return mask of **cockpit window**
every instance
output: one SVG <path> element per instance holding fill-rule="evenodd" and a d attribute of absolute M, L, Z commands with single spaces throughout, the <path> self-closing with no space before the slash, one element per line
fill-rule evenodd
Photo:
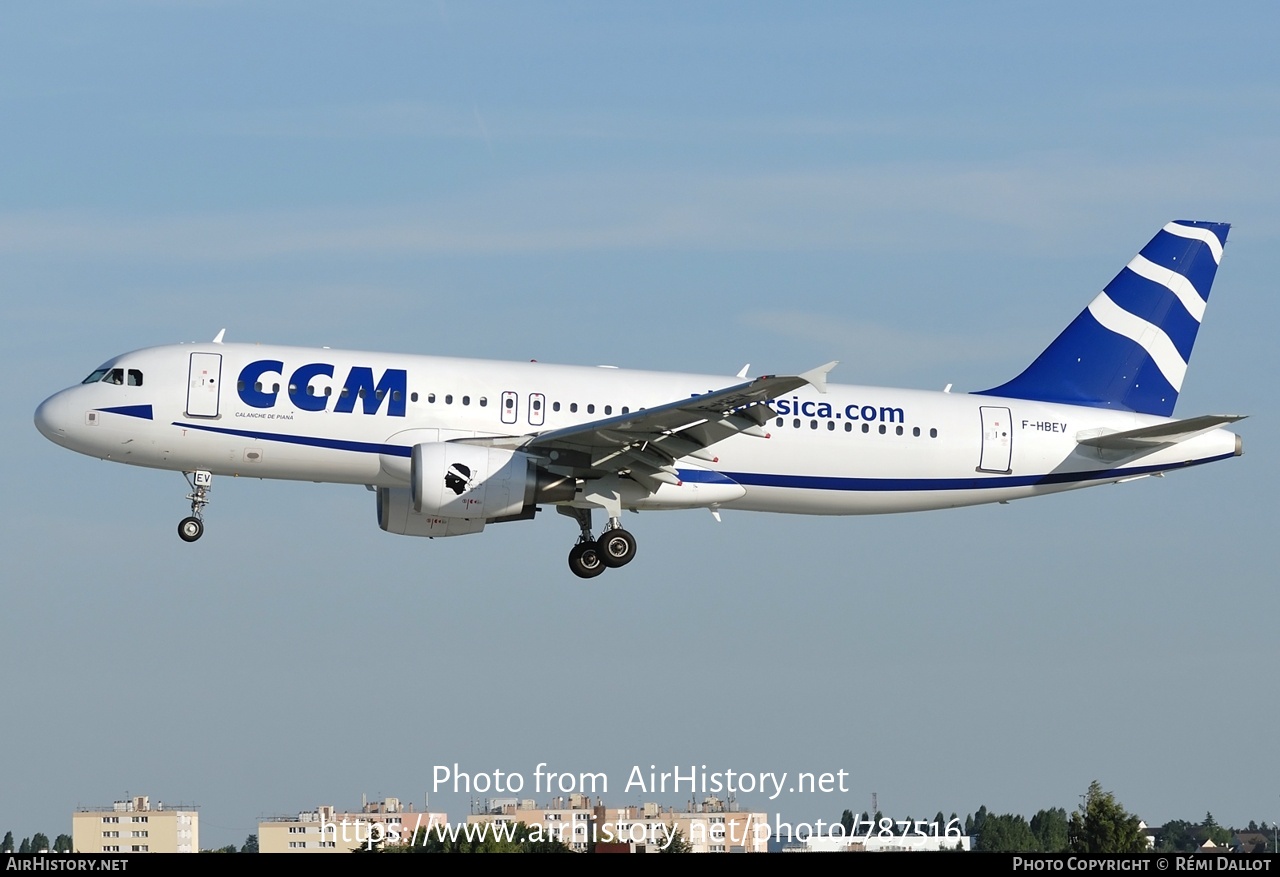
<path fill-rule="evenodd" d="M 133 387 L 141 387 L 143 383 L 143 373 L 137 369 L 130 369 L 126 370 L 122 368 L 100 368 L 91 373 L 81 384 L 88 384 L 100 382 L 118 385 L 127 385 Z"/>

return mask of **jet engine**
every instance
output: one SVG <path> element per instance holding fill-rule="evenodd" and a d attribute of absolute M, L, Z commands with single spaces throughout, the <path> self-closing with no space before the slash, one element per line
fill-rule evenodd
<path fill-rule="evenodd" d="M 434 442 L 418 444 L 412 449 L 410 489 L 415 512 L 442 517 L 492 520 L 532 516 L 536 503 L 552 503 L 573 500 L 577 485 L 573 478 L 558 476 L 538 467 L 535 458 L 517 451 L 460 443 Z"/>

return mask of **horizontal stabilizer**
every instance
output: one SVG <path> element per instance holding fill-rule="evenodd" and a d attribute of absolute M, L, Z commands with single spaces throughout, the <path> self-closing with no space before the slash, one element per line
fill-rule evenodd
<path fill-rule="evenodd" d="M 1206 415 L 1120 432 L 1101 434 L 1081 433 L 1077 435 L 1077 444 L 1104 449 L 1121 451 L 1150 449 L 1154 446 L 1179 443 L 1224 425 L 1244 419 L 1245 415 Z"/>

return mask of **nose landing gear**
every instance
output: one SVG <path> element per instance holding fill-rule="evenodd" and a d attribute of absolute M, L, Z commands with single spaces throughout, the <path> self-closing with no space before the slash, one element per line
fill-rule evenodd
<path fill-rule="evenodd" d="M 204 506 L 210 502 L 208 495 L 211 491 L 212 473 L 206 470 L 197 470 L 189 473 L 183 473 L 192 491 L 186 498 L 191 502 L 191 516 L 185 518 L 178 524 L 178 534 L 182 540 L 189 543 L 197 541 L 203 534 L 204 528 L 202 516 Z"/>

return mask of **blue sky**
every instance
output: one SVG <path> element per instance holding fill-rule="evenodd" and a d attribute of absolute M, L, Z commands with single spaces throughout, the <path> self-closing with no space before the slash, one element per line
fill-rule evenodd
<path fill-rule="evenodd" d="M 4 702 L 0 832 L 68 832 L 70 809 L 134 794 L 201 804 L 204 844 L 240 843 L 262 815 L 391 795 L 421 803 L 437 763 L 484 771 L 606 771 L 615 802 L 632 764 L 760 771 L 850 771 L 851 794 L 739 800 L 799 821 L 868 807 L 872 790 L 890 817 L 1074 806 L 1095 777 L 1145 819 L 1280 820 L 1273 752 L 1280 651 L 1275 634 L 1273 275 L 1270 259 L 1280 238 L 1280 72 L 1273 45 L 1280 14 L 1270 4 L 977 5 L 794 4 L 500 4 L 6 3 L 0 13 L 0 295 L 9 403 L 3 409 Z M 1244 412 L 1245 457 L 1175 476 L 1025 503 L 909 516 L 835 520 L 695 512 L 641 515 L 637 563 L 585 585 L 563 567 L 573 527 L 553 517 L 450 541 L 395 538 L 378 530 L 364 490 L 307 484 L 217 482 L 205 539 L 188 547 L 173 534 L 186 490 L 179 475 L 106 465 L 53 447 L 30 424 L 37 403 L 122 350 L 228 333 L 228 339 L 705 372 L 792 371 L 840 358 L 836 381 L 974 391 L 1012 377 L 1168 219 L 1222 220 L 1235 224 L 1177 413 Z M 431 803 L 461 817 L 468 798 L 438 793 Z M 753 670 L 732 688 L 717 683 L 745 659 Z"/>

